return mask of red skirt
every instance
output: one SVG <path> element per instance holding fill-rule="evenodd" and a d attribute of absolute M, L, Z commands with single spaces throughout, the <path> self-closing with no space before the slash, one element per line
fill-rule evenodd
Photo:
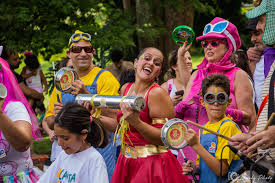
<path fill-rule="evenodd" d="M 159 155 L 153 155 L 143 158 L 139 158 L 135 159 L 131 158 L 126 158 L 124 155 L 120 154 L 112 177 L 111 183 L 186 183 L 190 182 L 186 176 L 182 174 L 182 168 L 177 160 L 173 154 L 169 150 L 168 152 L 157 154 Z"/>

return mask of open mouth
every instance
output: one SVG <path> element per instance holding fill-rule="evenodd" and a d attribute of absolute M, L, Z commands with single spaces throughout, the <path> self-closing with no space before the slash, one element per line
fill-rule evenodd
<path fill-rule="evenodd" d="M 146 67 L 142 70 L 146 73 L 144 74 L 148 74 L 148 75 L 152 73 L 152 70 L 150 68 Z"/>
<path fill-rule="evenodd" d="M 213 52 L 209 52 L 208 51 L 207 56 L 213 56 L 215 54 Z"/>

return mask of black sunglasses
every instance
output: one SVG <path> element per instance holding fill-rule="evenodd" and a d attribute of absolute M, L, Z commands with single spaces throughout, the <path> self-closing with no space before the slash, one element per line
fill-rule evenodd
<path fill-rule="evenodd" d="M 74 53 L 81 53 L 81 52 L 83 48 L 85 52 L 88 53 L 92 53 L 93 49 L 91 46 L 79 47 L 81 46 L 72 46 L 74 47 L 70 48 L 70 51 Z"/>

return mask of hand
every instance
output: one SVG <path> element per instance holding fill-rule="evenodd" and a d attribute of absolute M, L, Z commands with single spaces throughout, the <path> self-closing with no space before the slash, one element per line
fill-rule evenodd
<path fill-rule="evenodd" d="M 129 104 L 125 102 L 122 102 L 120 105 L 121 110 L 123 114 L 125 120 L 134 127 L 139 123 L 140 123 L 139 116 L 139 112 L 132 110 Z"/>
<path fill-rule="evenodd" d="M 237 134 L 231 137 L 231 141 L 228 141 L 229 145 L 231 145 L 238 149 L 239 150 L 243 152 L 247 149 L 246 141 L 251 137 L 252 137 L 252 135 L 247 133 L 239 133 L 241 134 Z"/>
<path fill-rule="evenodd" d="M 55 104 L 54 102 L 54 106 L 53 110 L 54 116 L 58 116 L 57 115 L 61 110 L 63 106 L 63 104 L 58 102 L 56 102 Z"/>
<path fill-rule="evenodd" d="M 183 96 L 181 95 L 173 95 L 171 99 L 173 103 L 174 107 L 175 106 L 181 101 L 182 101 Z"/>
<path fill-rule="evenodd" d="M 83 106 L 91 113 L 91 115 L 95 113 L 96 111 L 96 109 L 92 107 L 90 103 L 86 102 L 79 104 Z"/>
<path fill-rule="evenodd" d="M 248 49 L 247 52 L 248 59 L 252 62 L 256 62 L 255 63 L 259 62 L 260 59 L 262 54 L 263 54 L 263 52 L 258 50 L 257 48 L 253 47 L 252 47 Z"/>
<path fill-rule="evenodd" d="M 194 165 L 192 161 L 191 160 L 187 160 L 189 161 L 183 163 L 182 166 L 183 174 L 185 175 L 189 174 L 194 171 Z"/>
<path fill-rule="evenodd" d="M 54 130 L 50 130 L 49 133 L 49 137 L 51 142 L 53 142 L 56 138 L 56 136 Z"/>
<path fill-rule="evenodd" d="M 189 145 L 192 147 L 195 145 L 199 144 L 199 141 L 196 133 L 193 129 L 189 128 L 191 129 L 188 129 L 184 135 L 184 137 L 188 144 Z"/>
<path fill-rule="evenodd" d="M 253 132 L 252 134 L 253 136 L 247 140 L 246 144 L 250 146 L 247 150 L 246 152 L 248 153 L 257 149 L 258 148 L 265 150 L 266 149 L 275 147 L 275 141 L 274 137 L 275 131 L 275 126 L 269 126 L 267 130 L 263 131 Z"/>
<path fill-rule="evenodd" d="M 190 48 L 192 44 L 192 43 L 188 45 L 187 46 L 187 41 L 185 41 L 185 43 L 179 47 L 178 52 L 178 58 L 184 58 L 185 54 Z"/>
<path fill-rule="evenodd" d="M 69 92 L 74 95 L 83 94 L 90 94 L 90 93 L 86 88 L 82 80 L 76 80 L 72 82 L 70 90 L 67 92 Z"/>

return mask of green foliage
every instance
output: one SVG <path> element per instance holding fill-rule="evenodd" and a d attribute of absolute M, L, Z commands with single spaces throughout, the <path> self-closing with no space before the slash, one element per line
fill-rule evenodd
<path fill-rule="evenodd" d="M 37 154 L 46 154 L 50 155 L 51 151 L 51 144 L 52 144 L 49 139 L 48 137 L 43 137 L 41 141 L 33 141 L 33 143 L 31 147 L 32 151 Z"/>
<path fill-rule="evenodd" d="M 7 45 L 12 49 L 22 52 L 26 50 L 31 50 L 36 54 L 40 53 L 44 56 L 45 60 L 49 60 L 51 55 L 62 52 L 67 47 L 68 41 L 73 32 L 78 29 L 82 31 L 90 33 L 92 36 L 92 41 L 95 48 L 102 48 L 103 52 L 114 46 L 123 48 L 135 45 L 130 36 L 135 31 L 135 25 L 130 24 L 131 18 L 124 14 L 121 9 L 115 7 L 114 1 L 87 0 L 73 0 L 69 1 L 65 0 L 54 0 L 50 1 L 46 0 L 30 0 L 28 1 L 15 0 L 11 1 L 0 1 L 0 19 L 1 23 L 0 32 L 0 40 L 1 44 Z M 99 61 L 103 58 L 97 58 L 97 56 L 95 61 Z"/>

